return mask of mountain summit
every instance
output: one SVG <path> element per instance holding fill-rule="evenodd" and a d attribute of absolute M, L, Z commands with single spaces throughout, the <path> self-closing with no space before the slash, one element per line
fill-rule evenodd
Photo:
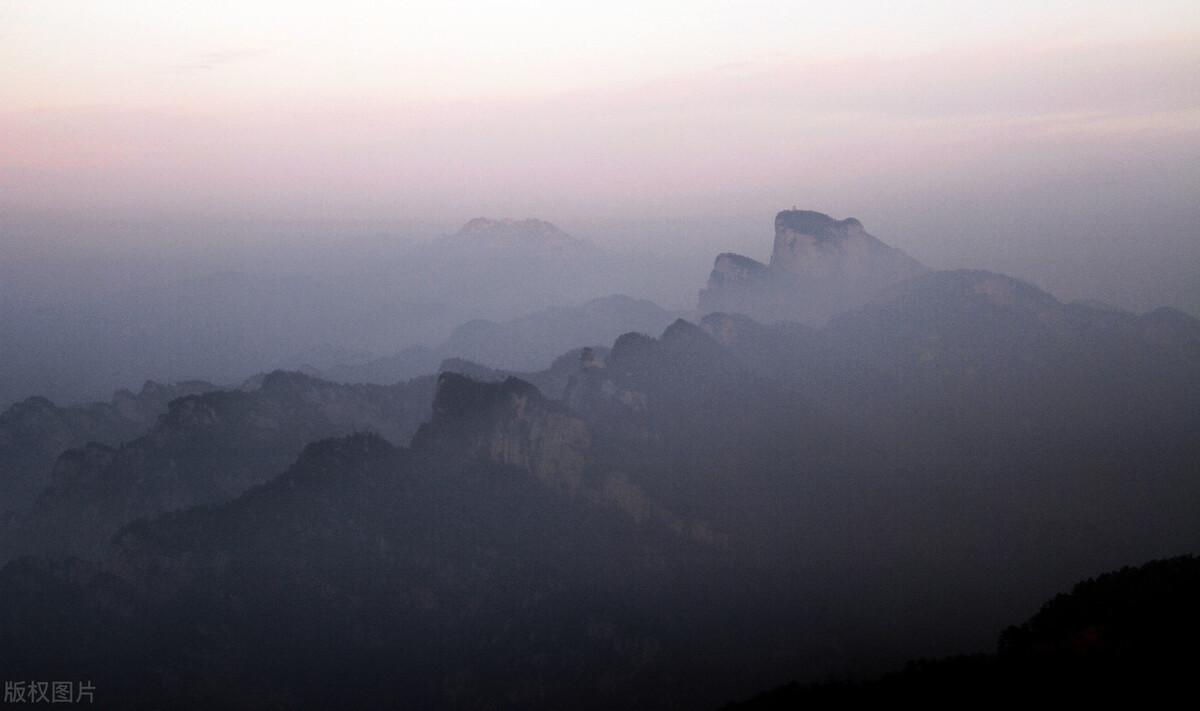
<path fill-rule="evenodd" d="M 545 246 L 550 245 L 573 246 L 582 246 L 587 243 L 570 235 L 551 223 L 534 218 L 520 220 L 477 217 L 466 223 L 451 239 L 486 242 L 503 246 Z"/>
<path fill-rule="evenodd" d="M 822 213 L 805 210 L 787 210 L 776 214 L 773 250 L 768 265 L 738 254 L 727 253 L 718 255 L 707 286 L 700 294 L 699 309 L 704 312 L 741 312 L 765 321 L 792 320 L 818 324 L 836 314 L 861 305 L 881 289 L 926 272 L 926 267 L 900 250 L 889 246 L 867 232 L 857 219 L 836 220 Z"/>

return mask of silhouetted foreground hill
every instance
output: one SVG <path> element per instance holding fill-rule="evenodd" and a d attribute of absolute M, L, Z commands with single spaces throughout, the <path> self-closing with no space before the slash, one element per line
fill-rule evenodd
<path fill-rule="evenodd" d="M 865 702 L 892 703 L 954 703 L 961 706 L 989 706 L 1001 701 L 1008 703 L 1063 702 L 1112 702 L 1120 699 L 1165 700 L 1164 694 L 1191 694 L 1196 666 L 1200 661 L 1196 640 L 1200 633 L 1200 560 L 1188 555 L 1125 568 L 1076 584 L 1070 593 L 1058 595 L 1026 622 L 1003 631 L 995 654 L 912 661 L 901 670 L 871 681 L 786 685 L 744 702 L 724 707 L 729 711 L 760 711 L 809 708 Z"/>

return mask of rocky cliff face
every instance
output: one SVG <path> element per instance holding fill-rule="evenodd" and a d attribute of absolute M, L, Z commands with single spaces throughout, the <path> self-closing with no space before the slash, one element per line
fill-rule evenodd
<path fill-rule="evenodd" d="M 658 502 L 599 450 L 613 445 L 610 427 L 602 423 L 605 416 L 638 420 L 636 410 L 645 408 L 644 395 L 632 391 L 589 393 L 579 401 L 593 410 L 582 416 L 558 401 L 546 399 L 535 386 L 512 376 L 501 382 L 481 382 L 456 373 L 446 372 L 440 376 L 431 422 L 420 430 L 412 448 L 440 459 L 468 463 L 501 464 L 523 470 L 545 486 L 575 502 L 587 502 L 607 511 L 616 511 L 640 525 L 662 528 L 676 536 L 709 546 L 725 546 L 726 536 L 704 522 L 681 515 Z M 611 388 L 603 362 L 588 348 L 578 357 L 579 372 L 572 382 L 575 394 L 589 387 Z M 603 433 L 593 433 L 591 424 L 600 424 Z M 588 402 L 587 397 L 600 398 L 601 402 Z"/>
<path fill-rule="evenodd" d="M 775 239 L 770 264 L 771 268 L 802 276 L 856 280 L 877 277 L 885 282 L 879 287 L 926 272 L 925 267 L 900 250 L 890 247 L 868 233 L 857 219 L 849 218 L 839 221 L 821 213 L 810 211 L 792 210 L 780 212 L 775 219 Z"/>
<path fill-rule="evenodd" d="M 708 284 L 708 289 L 734 289 L 755 287 L 762 284 L 769 278 L 770 270 L 768 266 L 753 259 L 733 253 L 723 253 L 717 257 Z"/>
<path fill-rule="evenodd" d="M 431 422 L 422 428 L 414 440 L 414 448 L 458 453 L 470 457 L 484 457 L 494 462 L 523 468 L 548 485 L 574 493 L 581 487 L 591 439 L 587 426 L 561 404 L 544 398 L 535 386 L 512 376 L 501 382 L 479 382 L 457 373 L 445 372 L 439 377 Z"/>
<path fill-rule="evenodd" d="M 764 321 L 791 320 L 819 324 L 836 314 L 860 306 L 878 291 L 927 271 L 923 265 L 900 250 L 890 247 L 868 233 L 857 219 L 850 218 L 838 221 L 817 211 L 789 210 L 776 215 L 774 246 L 768 265 L 746 257 L 728 253 L 718 256 L 706 288 L 700 294 L 699 309 L 704 312 L 726 311 L 747 314 Z"/>

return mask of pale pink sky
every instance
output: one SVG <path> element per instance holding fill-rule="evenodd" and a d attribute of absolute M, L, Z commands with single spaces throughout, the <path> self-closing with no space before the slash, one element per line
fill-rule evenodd
<path fill-rule="evenodd" d="M 767 215 L 792 203 L 894 224 L 900 240 L 940 205 L 997 196 L 1000 205 L 1061 189 L 1047 205 L 1076 210 L 1114 202 L 1186 212 L 1200 196 L 1200 2 L 895 2 L 805 3 L 721 2 L 625 3 L 121 2 L 0 2 L 0 208 L 10 226 L 30 216 L 104 220 L 149 219 L 418 222 L 450 226 L 476 215 L 542 216 L 583 232 L 605 219 L 662 219 L 681 214 Z M 61 239 L 88 240 L 85 229 Z"/>

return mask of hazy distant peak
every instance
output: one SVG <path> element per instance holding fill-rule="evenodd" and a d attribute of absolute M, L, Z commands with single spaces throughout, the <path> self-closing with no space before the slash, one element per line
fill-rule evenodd
<path fill-rule="evenodd" d="M 802 275 L 825 277 L 832 275 L 845 279 L 860 279 L 884 284 L 901 280 L 925 271 L 925 267 L 901 251 L 885 244 L 866 231 L 861 222 L 854 218 L 836 220 L 820 212 L 804 210 L 786 210 L 777 214 L 775 222 L 775 237 L 770 267 Z"/>
<path fill-rule="evenodd" d="M 478 217 L 471 220 L 464 225 L 455 236 L 493 241 L 511 241 L 515 240 L 543 242 L 576 243 L 581 242 L 551 223 L 534 218 L 529 218 L 521 220 Z"/>
<path fill-rule="evenodd" d="M 56 405 L 47 398 L 40 396 L 31 396 L 9 406 L 3 413 L 5 419 L 15 419 L 34 416 L 56 416 L 58 409 Z"/>
<path fill-rule="evenodd" d="M 775 233 L 770 260 L 765 264 L 739 254 L 723 253 L 717 257 L 706 288 L 700 292 L 699 309 L 703 312 L 745 313 L 765 322 L 781 320 L 800 321 L 814 325 L 823 323 L 830 317 L 861 305 L 880 290 L 927 271 L 926 267 L 902 251 L 886 244 L 866 231 L 861 222 L 853 217 L 839 220 L 817 211 L 793 209 L 779 212 L 775 218 Z"/>

